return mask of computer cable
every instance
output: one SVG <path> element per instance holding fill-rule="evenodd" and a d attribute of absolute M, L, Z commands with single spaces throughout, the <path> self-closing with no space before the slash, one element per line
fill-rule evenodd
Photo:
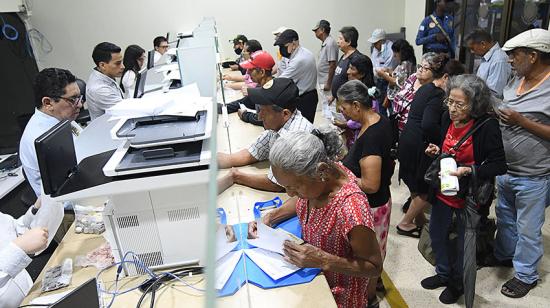
<path fill-rule="evenodd" d="M 170 272 L 164 272 L 160 274 L 157 278 L 152 278 L 145 281 L 141 284 L 142 288 L 141 289 L 143 293 L 138 301 L 136 307 L 139 308 L 144 300 L 148 293 L 151 293 L 151 298 L 150 307 L 154 306 L 156 291 L 164 284 L 173 280 L 177 280 L 186 286 L 200 292 L 205 292 L 205 290 L 197 288 L 180 278 L 185 276 L 191 277 L 197 274 L 201 274 L 204 272 L 204 268 L 200 266 L 190 267 L 180 269 Z"/>
<path fill-rule="evenodd" d="M 98 283 L 98 292 L 113 295 L 107 307 L 111 307 L 115 300 L 118 295 L 125 294 L 140 288 L 142 286 L 141 284 L 135 287 L 122 291 L 118 291 L 118 284 L 123 267 L 124 264 L 133 264 L 137 267 L 142 269 L 153 278 L 157 278 L 157 276 L 144 264 L 134 252 L 128 251 L 123 257 L 121 262 L 116 263 L 99 271 L 96 276 L 96 281 L 100 282 L 99 278 L 103 272 L 115 266 L 118 266 L 117 271 L 115 282 L 114 291 L 112 292 L 109 290 L 103 290 Z M 131 255 L 134 260 L 125 260 Z"/>

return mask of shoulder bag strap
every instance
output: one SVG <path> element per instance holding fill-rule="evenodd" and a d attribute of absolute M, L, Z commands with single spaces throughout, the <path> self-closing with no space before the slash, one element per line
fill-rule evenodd
<path fill-rule="evenodd" d="M 484 121 L 478 123 L 467 132 L 451 149 L 455 151 L 456 152 L 465 141 L 472 135 L 481 127 L 492 118 L 488 117 L 487 118 L 483 120 Z"/>
<path fill-rule="evenodd" d="M 445 37 L 447 41 L 448 41 L 450 45 L 452 41 L 451 41 L 450 37 L 444 29 L 440 24 L 438 20 L 437 20 L 433 14 L 430 15 L 430 16 L 432 20 L 440 30 Z"/>

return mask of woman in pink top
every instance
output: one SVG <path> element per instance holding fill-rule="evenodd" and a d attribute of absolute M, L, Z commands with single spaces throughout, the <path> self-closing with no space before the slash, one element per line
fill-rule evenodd
<path fill-rule="evenodd" d="M 244 88 L 254 88 L 258 85 L 251 79 L 248 69 L 245 75 L 236 75 L 238 76 L 230 75 L 224 75 L 223 79 L 228 81 L 232 81 L 232 83 L 228 84 L 228 87 L 234 90 L 241 90 Z M 262 45 L 256 40 L 249 40 L 244 44 L 243 55 L 243 59 L 248 60 L 251 58 L 251 55 L 258 51 L 262 50 Z"/>
<path fill-rule="evenodd" d="M 382 268 L 382 259 L 373 226 L 373 219 L 367 198 L 356 183 L 356 179 L 352 172 L 339 163 L 334 162 L 342 155 L 343 143 L 337 132 L 328 128 L 323 128 L 321 132 L 316 128 L 312 133 L 300 132 L 291 132 L 283 135 L 275 142 L 270 151 L 270 161 L 273 173 L 279 184 L 283 186 L 291 198 L 281 207 L 267 214 L 263 220 L 269 226 L 297 214 L 301 225 L 303 238 L 306 243 L 301 245 L 287 241 L 284 246 L 285 257 L 291 263 L 301 267 L 322 268 L 338 307 L 367 307 L 367 287 L 369 278 L 379 276 Z"/>

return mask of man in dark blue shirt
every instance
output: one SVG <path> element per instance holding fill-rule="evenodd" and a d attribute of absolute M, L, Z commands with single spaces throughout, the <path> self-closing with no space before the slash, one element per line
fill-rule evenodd
<path fill-rule="evenodd" d="M 445 14 L 446 8 L 448 2 L 453 2 L 453 0 L 435 0 L 435 5 L 436 7 L 433 13 L 426 17 L 424 19 L 420 25 L 416 38 L 416 45 L 423 45 L 424 52 L 448 53 L 451 58 L 455 57 L 456 40 L 455 38 L 453 26 L 453 17 Z"/>

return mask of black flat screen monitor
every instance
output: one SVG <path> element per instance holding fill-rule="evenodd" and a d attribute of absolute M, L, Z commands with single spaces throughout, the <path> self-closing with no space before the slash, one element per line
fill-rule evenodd
<path fill-rule="evenodd" d="M 154 57 L 155 55 L 155 50 L 151 50 L 149 51 L 148 52 L 147 65 L 147 69 L 154 67 L 155 63 Z"/>
<path fill-rule="evenodd" d="M 75 289 L 64 297 L 49 307 L 56 308 L 72 308 L 76 307 L 81 308 L 99 308 L 100 306 L 97 287 L 96 279 L 92 278 L 80 286 Z"/>
<path fill-rule="evenodd" d="M 35 146 L 43 188 L 45 193 L 49 195 L 55 194 L 66 182 L 69 177 L 76 169 L 77 163 L 72 132 L 71 121 L 65 120 L 57 124 L 35 140 Z"/>
<path fill-rule="evenodd" d="M 134 92 L 134 98 L 141 98 L 145 92 L 145 85 L 147 77 L 147 74 L 148 70 L 146 69 L 142 69 L 136 76 L 136 80 Z"/>

